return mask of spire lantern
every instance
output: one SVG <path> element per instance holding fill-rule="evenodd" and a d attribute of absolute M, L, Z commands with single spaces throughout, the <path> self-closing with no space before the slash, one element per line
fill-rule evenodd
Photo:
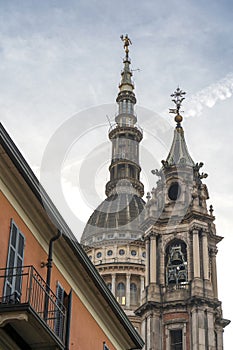
<path fill-rule="evenodd" d="M 112 160 L 109 168 L 110 174 L 110 180 L 106 185 L 106 195 L 109 197 L 116 194 L 118 192 L 132 193 L 139 197 L 142 197 L 144 193 L 144 187 L 140 180 L 140 176 L 141 168 L 139 164 L 139 144 L 143 137 L 141 128 L 137 124 L 137 118 L 134 110 L 134 106 L 136 103 L 136 98 L 134 92 L 134 86 L 132 80 L 132 72 L 130 68 L 129 47 L 132 43 L 127 34 L 125 36 L 121 35 L 120 37 L 124 44 L 125 56 L 123 60 L 124 67 L 121 73 L 121 82 L 120 82 L 118 95 L 116 101 L 118 105 L 118 112 L 115 118 L 116 124 L 110 128 L 109 137 L 112 143 Z"/>
<path fill-rule="evenodd" d="M 129 56 L 129 46 L 133 44 L 132 43 L 127 34 L 125 36 L 121 35 L 121 37 L 120 37 L 124 44 L 125 56 L 123 60 L 124 66 L 123 70 L 121 74 L 122 78 L 121 77 L 121 82 L 119 86 L 120 92 L 128 91 L 133 92 L 134 86 L 132 80 L 132 71 L 130 70 L 130 66 L 131 62 Z M 135 98 L 135 102 L 136 104 L 136 100 Z"/>
<path fill-rule="evenodd" d="M 134 85 L 132 81 L 132 72 L 130 68 L 130 64 L 131 64 L 129 56 L 129 45 L 133 45 L 127 34 L 125 36 L 121 35 L 120 37 L 124 44 L 125 58 L 124 56 L 123 63 L 124 65 L 121 74 L 121 81 L 119 85 L 119 92 L 116 101 L 119 107 L 118 110 L 118 114 L 115 119 L 116 123 L 121 126 L 124 125 L 133 126 L 136 124 L 137 120 L 136 116 L 134 112 L 134 106 L 136 103 L 136 98 L 134 92 Z"/>

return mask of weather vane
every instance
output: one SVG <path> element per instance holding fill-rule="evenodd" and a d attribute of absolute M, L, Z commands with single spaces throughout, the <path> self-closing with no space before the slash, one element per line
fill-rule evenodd
<path fill-rule="evenodd" d="M 124 48 L 126 55 L 127 59 L 128 57 L 129 49 L 129 45 L 132 45 L 132 43 L 129 37 L 128 38 L 128 34 L 124 35 L 126 36 L 121 35 L 120 37 L 123 42 L 124 42 Z"/>
<path fill-rule="evenodd" d="M 185 99 L 184 95 L 187 93 L 183 91 L 178 87 L 177 88 L 173 94 L 171 94 L 172 100 L 175 104 L 176 106 L 177 107 L 173 109 L 169 109 L 169 113 L 171 113 L 176 114 L 175 119 L 176 123 L 177 121 L 177 126 L 179 126 L 183 119 L 181 115 L 180 116 L 180 111 L 181 105 L 184 99 Z"/>

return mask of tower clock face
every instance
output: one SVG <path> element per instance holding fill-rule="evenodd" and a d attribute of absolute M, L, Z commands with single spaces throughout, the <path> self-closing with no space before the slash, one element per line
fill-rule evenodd
<path fill-rule="evenodd" d="M 180 195 L 181 191 L 181 190 L 180 186 L 178 182 L 174 182 L 176 183 L 172 183 L 170 187 L 169 186 L 168 195 L 169 199 L 174 201 L 178 199 Z"/>

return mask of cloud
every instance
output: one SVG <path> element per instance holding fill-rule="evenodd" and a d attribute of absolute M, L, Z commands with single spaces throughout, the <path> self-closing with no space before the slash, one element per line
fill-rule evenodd
<path fill-rule="evenodd" d="M 193 117 L 200 115 L 205 107 L 213 108 L 218 101 L 223 101 L 231 97 L 233 93 L 233 73 L 228 73 L 224 78 L 220 80 L 216 83 L 214 83 L 207 87 L 203 89 L 191 97 L 189 104 L 190 109 L 188 110 L 186 114 Z"/>

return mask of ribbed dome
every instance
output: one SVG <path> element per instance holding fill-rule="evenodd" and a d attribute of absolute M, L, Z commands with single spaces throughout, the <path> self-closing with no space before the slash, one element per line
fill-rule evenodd
<path fill-rule="evenodd" d="M 122 239 L 123 237 L 126 239 L 132 239 L 139 238 L 141 231 L 139 230 L 139 226 L 142 220 L 145 203 L 142 198 L 134 194 L 124 193 L 112 195 L 104 200 L 92 214 L 88 221 L 81 238 L 81 243 L 86 245 L 91 244 L 90 239 L 94 244 L 94 242 L 111 239 Z M 126 232 L 124 237 L 122 232 Z"/>

